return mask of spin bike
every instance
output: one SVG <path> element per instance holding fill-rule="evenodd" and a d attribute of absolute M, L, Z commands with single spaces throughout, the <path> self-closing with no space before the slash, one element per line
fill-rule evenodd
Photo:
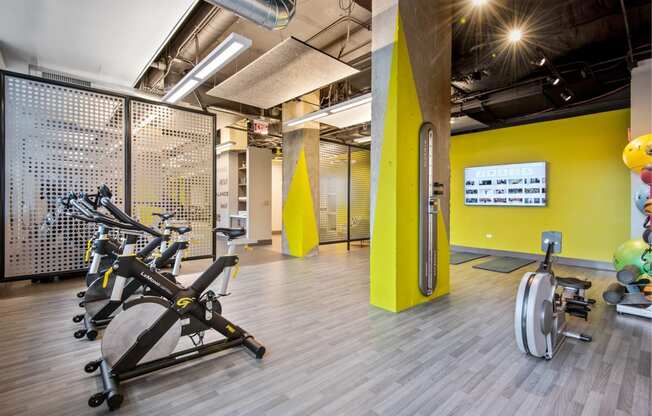
<path fill-rule="evenodd" d="M 586 298 L 585 292 L 591 287 L 591 281 L 569 277 L 556 277 L 552 269 L 552 254 L 561 252 L 562 235 L 558 232 L 544 232 L 542 236 L 542 249 L 546 253 L 545 257 L 536 272 L 526 272 L 521 280 L 516 297 L 514 328 L 518 349 L 522 352 L 537 357 L 542 357 L 548 360 L 552 359 L 564 340 L 568 337 L 587 342 L 592 340 L 591 336 L 573 332 L 567 330 L 566 314 L 582 318 L 587 320 L 591 305 L 595 303 L 595 300 Z"/>
<path fill-rule="evenodd" d="M 211 354 L 237 347 L 245 347 L 258 359 L 262 358 L 266 348 L 256 341 L 253 336 L 221 315 L 221 306 L 215 293 L 207 289 L 226 269 L 236 266 L 239 260 L 234 254 L 220 257 L 188 287 L 171 281 L 132 255 L 121 255 L 113 267 L 122 276 L 132 279 L 149 288 L 150 294 L 125 302 L 123 311 L 110 322 L 101 341 L 101 358 L 85 364 L 85 372 L 92 373 L 99 369 L 102 382 L 102 390 L 89 398 L 88 405 L 95 408 L 106 401 L 110 410 L 119 408 L 124 400 L 119 388 L 121 382 Z M 194 347 L 175 352 L 180 336 L 188 335 L 193 342 Z M 204 332 L 211 329 L 216 331 L 225 338 L 204 344 Z M 242 230 L 221 229 L 220 232 L 235 239 Z"/>
<path fill-rule="evenodd" d="M 144 287 L 138 282 L 132 279 L 128 281 L 113 274 L 113 268 L 109 268 L 102 277 L 98 277 L 86 290 L 83 303 L 85 313 L 73 316 L 73 321 L 77 323 L 82 322 L 85 328 L 78 330 L 74 333 L 75 338 L 87 338 L 92 341 L 97 337 L 99 329 L 106 327 L 119 311 L 124 301 L 135 294 Z M 151 234 L 155 241 L 149 245 L 157 247 L 160 242 L 161 234 L 154 230 L 139 223 L 128 216 L 118 208 L 106 197 L 101 198 L 101 204 L 113 215 L 120 218 L 111 218 L 89 208 L 73 198 L 69 196 L 68 203 L 79 211 L 75 213 L 66 213 L 77 219 L 119 229 L 125 234 L 125 243 L 122 250 L 122 255 L 135 255 L 144 259 L 145 255 L 141 252 L 135 254 L 137 242 L 143 232 Z M 191 229 L 184 227 L 177 230 L 181 237 L 171 245 L 159 256 L 147 264 L 150 268 L 159 269 L 172 258 L 175 258 L 173 272 L 161 274 L 171 281 L 175 281 L 180 269 L 180 265 L 184 251 L 188 245 L 188 241 L 182 236 Z"/>
<path fill-rule="evenodd" d="M 85 278 L 86 288 L 90 286 L 94 281 L 106 272 L 115 261 L 123 249 L 123 245 L 116 239 L 110 236 L 110 228 L 102 224 L 98 224 L 98 229 L 93 238 L 89 240 L 84 257 L 86 263 L 91 262 Z M 166 250 L 173 231 L 182 230 L 186 228 L 173 226 L 169 220 L 176 214 L 170 213 L 153 213 L 152 215 L 160 217 L 162 226 L 162 235 L 153 239 L 136 254 L 151 263 L 151 254 L 158 248 L 160 254 Z M 106 185 L 102 185 L 96 195 L 81 194 L 76 201 L 90 211 L 97 211 L 100 197 L 112 198 L 112 193 Z M 76 293 L 78 298 L 84 298 L 85 290 Z M 174 266 L 174 262 L 170 260 L 166 265 Z M 85 302 L 81 301 L 79 306 L 83 307 Z M 69 207 L 69 203 L 64 203 L 64 207 Z"/>

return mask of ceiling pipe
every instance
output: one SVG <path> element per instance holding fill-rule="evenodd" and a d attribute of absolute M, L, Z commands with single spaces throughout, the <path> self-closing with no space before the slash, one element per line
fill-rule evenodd
<path fill-rule="evenodd" d="M 230 11 L 239 16 L 271 30 L 280 30 L 286 28 L 294 16 L 296 9 L 296 0 L 205 0 L 209 3 Z"/>

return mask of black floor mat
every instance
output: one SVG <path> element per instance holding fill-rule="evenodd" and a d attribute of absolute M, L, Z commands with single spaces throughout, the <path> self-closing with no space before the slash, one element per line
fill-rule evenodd
<path fill-rule="evenodd" d="M 517 258 L 505 257 L 496 257 L 486 262 L 473 266 L 473 268 L 481 269 L 486 270 L 503 273 L 509 273 L 518 269 L 525 266 L 535 262 L 535 260 Z"/>
<path fill-rule="evenodd" d="M 486 257 L 488 256 L 484 254 L 471 253 L 465 252 L 453 252 L 450 256 L 450 264 L 457 265 L 465 263 L 474 260 Z"/>

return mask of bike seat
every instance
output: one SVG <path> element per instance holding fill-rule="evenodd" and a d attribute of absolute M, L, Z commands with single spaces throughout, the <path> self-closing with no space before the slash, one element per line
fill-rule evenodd
<path fill-rule="evenodd" d="M 589 289 L 592 285 L 590 281 L 586 280 L 581 280 L 576 278 L 570 277 L 557 277 L 556 280 L 558 285 L 563 287 L 570 288 L 578 290 L 585 290 Z"/>
<path fill-rule="evenodd" d="M 179 227 L 173 226 L 167 227 L 167 228 L 179 234 L 180 235 L 182 235 L 191 231 L 192 231 L 192 228 L 189 226 L 183 226 Z"/>
<path fill-rule="evenodd" d="M 173 213 L 158 213 L 154 212 L 156 213 L 152 213 L 152 215 L 160 217 L 164 221 L 174 217 L 176 215 Z"/>
<path fill-rule="evenodd" d="M 230 240 L 243 236 L 246 234 L 246 230 L 243 228 L 232 228 L 218 227 L 213 230 L 213 231 L 225 235 Z"/>

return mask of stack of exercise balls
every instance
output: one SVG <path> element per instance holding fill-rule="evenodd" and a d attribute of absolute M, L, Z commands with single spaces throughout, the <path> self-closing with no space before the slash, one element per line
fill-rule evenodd
<path fill-rule="evenodd" d="M 652 304 L 652 286 L 649 281 L 652 274 L 652 226 L 651 222 L 652 214 L 652 134 L 648 134 L 630 141 L 623 151 L 623 160 L 629 169 L 640 176 L 642 182 L 634 194 L 634 202 L 638 209 L 646 217 L 643 227 L 642 238 L 626 241 L 617 248 L 614 254 L 614 265 L 617 272 L 617 282 L 610 284 L 603 294 L 604 301 L 610 304 L 647 305 Z"/>

